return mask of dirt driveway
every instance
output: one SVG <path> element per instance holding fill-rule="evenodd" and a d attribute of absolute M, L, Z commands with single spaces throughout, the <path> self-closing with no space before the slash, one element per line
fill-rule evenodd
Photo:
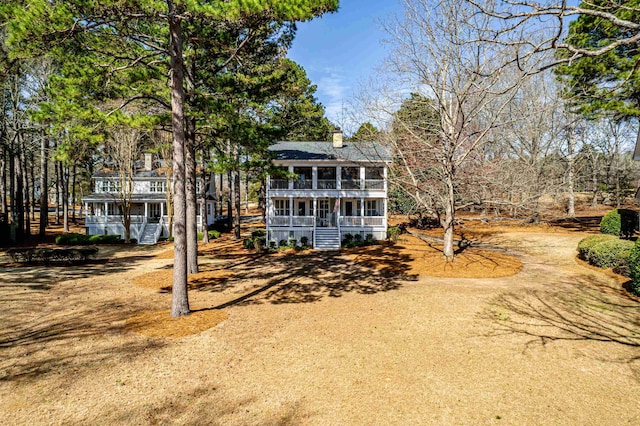
<path fill-rule="evenodd" d="M 119 251 L 117 258 L 82 268 L 15 268 L 7 266 L 0 269 L 0 414 L 4 424 L 175 424 L 266 425 L 383 425 L 396 424 L 623 425 L 640 424 L 640 300 L 626 295 L 617 279 L 575 262 L 575 248 L 583 233 L 514 233 L 494 234 L 491 243 L 507 248 L 523 262 L 522 272 L 510 277 L 486 279 L 427 278 L 397 273 L 408 259 L 390 257 L 391 269 L 376 269 L 357 264 L 348 255 L 310 253 L 294 256 L 254 257 L 239 253 L 201 258 L 203 269 L 224 269 L 232 274 L 212 285 L 195 285 L 189 296 L 196 310 L 222 306 L 229 316 L 224 322 L 203 332 L 180 338 L 150 338 L 126 331 L 125 319 L 141 311 L 169 307 L 170 293 L 131 284 L 138 275 L 169 268 L 172 260 L 155 256 L 163 247 Z"/>

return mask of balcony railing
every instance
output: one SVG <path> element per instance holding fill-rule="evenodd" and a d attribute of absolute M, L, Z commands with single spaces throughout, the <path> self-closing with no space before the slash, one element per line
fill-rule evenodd
<path fill-rule="evenodd" d="M 379 190 L 384 189 L 384 180 L 377 179 L 375 180 L 368 179 L 366 180 L 365 181 L 365 189 L 369 190 L 373 189 L 375 190 Z"/>
<path fill-rule="evenodd" d="M 317 182 L 317 189 L 335 189 L 337 188 L 335 179 L 323 179 L 325 180 L 318 179 Z"/>
<path fill-rule="evenodd" d="M 288 189 L 288 183 L 289 181 L 285 179 L 271 179 L 270 182 L 270 188 L 273 189 Z"/>
<path fill-rule="evenodd" d="M 310 180 L 300 180 L 294 181 L 294 189 L 312 189 L 312 180 L 308 179 Z"/>
<path fill-rule="evenodd" d="M 342 180 L 341 183 L 341 188 L 346 190 L 359 189 L 361 185 L 359 180 Z"/>

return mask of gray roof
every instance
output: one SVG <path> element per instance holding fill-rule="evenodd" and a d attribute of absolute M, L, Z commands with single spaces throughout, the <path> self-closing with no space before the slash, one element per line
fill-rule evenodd
<path fill-rule="evenodd" d="M 387 162 L 391 161 L 390 149 L 377 142 L 344 142 L 341 148 L 334 148 L 332 142 L 304 142 L 280 141 L 269 147 L 269 150 L 273 152 L 276 160 L 294 160 L 317 161 L 324 161 L 331 160 L 345 162 Z"/>
<path fill-rule="evenodd" d="M 138 201 L 162 201 L 166 200 L 166 193 L 136 193 L 131 195 L 131 201 L 135 202 Z M 82 198 L 86 201 L 113 201 L 119 198 L 119 194 L 103 193 L 92 193 Z"/>

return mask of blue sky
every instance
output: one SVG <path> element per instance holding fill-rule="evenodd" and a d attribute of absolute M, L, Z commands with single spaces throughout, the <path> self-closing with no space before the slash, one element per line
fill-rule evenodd
<path fill-rule="evenodd" d="M 308 22 L 298 24 L 298 31 L 288 55 L 305 69 L 313 84 L 317 85 L 316 96 L 325 107 L 327 116 L 333 123 L 341 123 L 342 110 L 348 103 L 360 81 L 366 81 L 389 53 L 388 48 L 380 43 L 386 36 L 379 21 L 384 21 L 391 13 L 399 13 L 401 9 L 399 0 L 341 0 L 339 11 Z M 356 129 L 344 129 L 348 132 Z"/>

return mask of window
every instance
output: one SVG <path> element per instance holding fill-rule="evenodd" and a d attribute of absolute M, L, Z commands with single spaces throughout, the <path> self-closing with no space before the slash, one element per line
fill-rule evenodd
<path fill-rule="evenodd" d="M 297 215 L 300 216 L 306 216 L 306 201 L 298 201 L 298 208 Z"/>
<path fill-rule="evenodd" d="M 121 206 L 116 204 L 117 203 L 107 203 L 107 215 L 111 216 L 116 215 L 120 215 L 121 213 Z"/>
<path fill-rule="evenodd" d="M 287 199 L 275 199 L 274 202 L 275 216 L 289 216 L 290 214 L 289 200 Z"/>
<path fill-rule="evenodd" d="M 360 189 L 360 167 L 343 167 L 341 171 L 342 189 Z"/>
<path fill-rule="evenodd" d="M 298 177 L 294 182 L 294 189 L 312 189 L 312 167 L 294 167 L 294 174 Z"/>
<path fill-rule="evenodd" d="M 199 178 L 196 182 L 195 189 L 196 187 L 196 193 L 199 197 L 200 195 L 202 186 L 201 181 Z"/>
<path fill-rule="evenodd" d="M 121 192 L 121 182 L 117 180 L 104 180 L 100 183 L 102 184 L 101 188 L 102 192 L 115 193 Z"/>
<path fill-rule="evenodd" d="M 378 210 L 378 200 L 366 200 L 365 203 L 365 216 L 380 216 L 380 214 Z"/>
<path fill-rule="evenodd" d="M 164 181 L 151 181 L 150 184 L 150 192 L 153 193 L 164 193 L 166 190 L 166 182 Z"/>

